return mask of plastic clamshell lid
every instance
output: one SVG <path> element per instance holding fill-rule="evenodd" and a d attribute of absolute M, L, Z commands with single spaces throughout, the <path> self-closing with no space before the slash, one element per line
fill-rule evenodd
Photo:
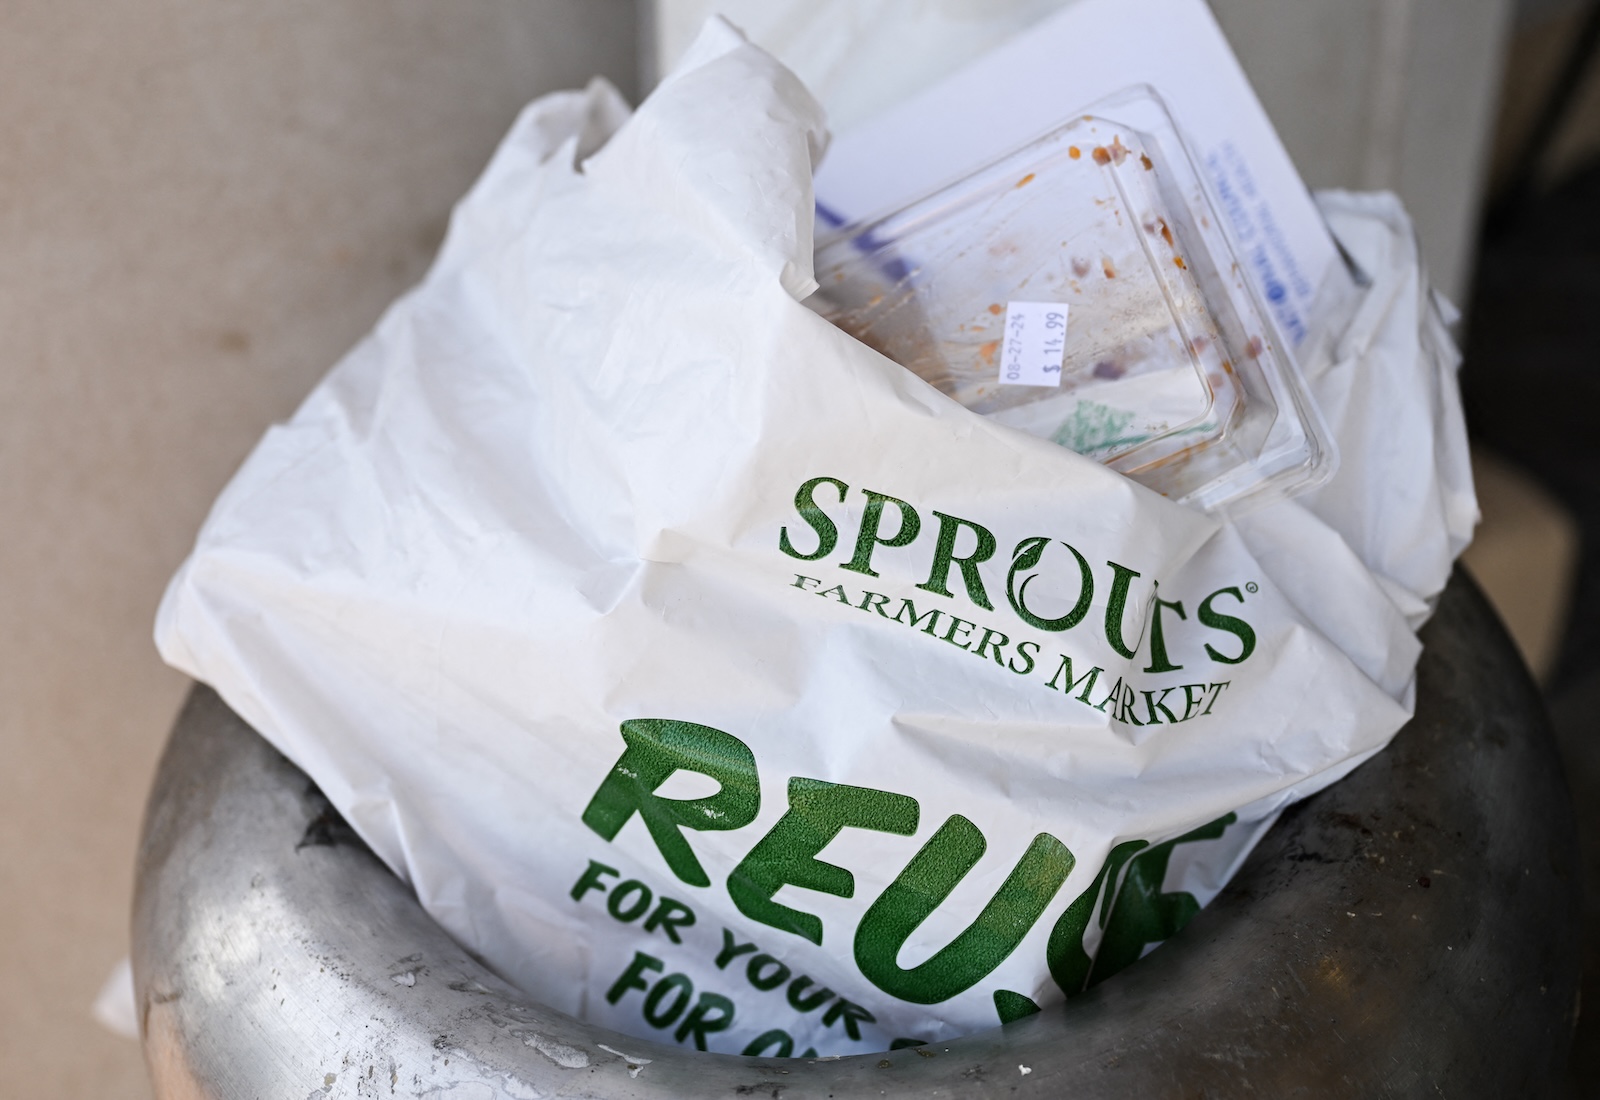
<path fill-rule="evenodd" d="M 826 235 L 817 246 L 818 293 L 810 304 L 840 327 L 900 363 L 969 409 L 1104 462 L 1174 499 L 1208 510 L 1233 512 L 1320 485 L 1334 472 L 1335 454 L 1290 352 L 1246 279 L 1205 188 L 1164 105 L 1153 90 L 1140 86 L 1106 100 L 1035 141 L 943 189 L 885 216 Z M 1023 384 L 1016 364 L 1028 341 L 1035 366 Z M 1049 323 L 1049 341 L 1040 346 L 1038 326 Z"/>

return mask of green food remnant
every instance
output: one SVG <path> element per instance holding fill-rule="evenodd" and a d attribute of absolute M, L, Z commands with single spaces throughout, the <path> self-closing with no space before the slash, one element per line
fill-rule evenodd
<path fill-rule="evenodd" d="M 1118 409 L 1091 401 L 1084 401 L 1075 406 L 1072 413 L 1053 434 L 1052 440 L 1065 448 L 1084 455 L 1091 455 L 1142 442 L 1146 437 L 1141 434 L 1126 434 L 1136 418 L 1135 412 Z"/>

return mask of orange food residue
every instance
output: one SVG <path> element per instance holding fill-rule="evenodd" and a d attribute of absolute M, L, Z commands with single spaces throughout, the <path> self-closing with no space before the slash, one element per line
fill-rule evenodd
<path fill-rule="evenodd" d="M 1175 243 L 1173 235 L 1167 224 L 1163 218 L 1160 222 L 1160 232 L 1163 238 L 1169 246 L 1175 247 Z"/>
<path fill-rule="evenodd" d="M 1005 311 L 1003 306 L 997 303 L 992 303 L 987 307 L 989 312 L 994 315 L 1000 315 Z"/>
<path fill-rule="evenodd" d="M 1103 272 L 1106 278 L 1111 279 L 1116 278 L 1117 274 L 1109 257 L 1102 257 L 1102 266 Z"/>
<path fill-rule="evenodd" d="M 1068 154 L 1071 159 L 1076 160 L 1081 158 L 1081 150 L 1075 145 L 1069 147 Z"/>
<path fill-rule="evenodd" d="M 1121 141 L 1120 135 L 1116 135 L 1109 146 L 1097 146 L 1093 151 L 1093 158 L 1098 165 L 1105 166 L 1115 162 L 1119 167 L 1131 152 Z"/>
<path fill-rule="evenodd" d="M 989 363 L 993 363 L 1000 342 L 997 339 L 984 344 L 978 349 L 978 353 L 984 362 Z"/>
<path fill-rule="evenodd" d="M 1173 261 L 1176 266 L 1181 270 L 1187 270 L 1187 265 L 1181 256 L 1174 256 Z"/>
<path fill-rule="evenodd" d="M 1148 155 L 1141 153 L 1140 158 L 1142 164 L 1145 170 L 1153 170 L 1153 163 Z"/>
<path fill-rule="evenodd" d="M 1025 186 L 1036 178 L 1036 174 L 1030 172 L 1019 180 L 1015 186 L 1018 188 Z"/>

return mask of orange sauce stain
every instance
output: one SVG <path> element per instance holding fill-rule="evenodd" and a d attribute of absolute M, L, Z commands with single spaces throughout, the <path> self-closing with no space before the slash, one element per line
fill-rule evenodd
<path fill-rule="evenodd" d="M 1018 188 L 1022 187 L 1033 181 L 1036 177 L 1036 173 L 1029 173 L 1021 178 L 1015 186 Z"/>
<path fill-rule="evenodd" d="M 1103 166 L 1109 165 L 1111 161 L 1111 153 L 1103 146 L 1097 146 L 1092 153 L 1093 158 L 1096 164 Z"/>
<path fill-rule="evenodd" d="M 996 302 L 988 306 L 988 312 L 998 316 L 1004 312 L 1004 307 Z"/>
<path fill-rule="evenodd" d="M 1180 270 L 1187 270 L 1187 265 L 1181 256 L 1175 256 L 1173 262 Z"/>
<path fill-rule="evenodd" d="M 978 349 L 978 353 L 984 362 L 989 363 L 993 363 L 1000 342 L 997 339 L 984 344 Z"/>
<path fill-rule="evenodd" d="M 1142 164 L 1145 170 L 1153 170 L 1153 163 L 1148 155 L 1141 153 L 1140 158 Z"/>
<path fill-rule="evenodd" d="M 1076 146 L 1074 145 L 1069 147 L 1068 152 L 1070 159 L 1077 160 L 1081 158 L 1081 150 Z"/>
<path fill-rule="evenodd" d="M 1103 272 L 1106 278 L 1113 279 L 1117 277 L 1117 274 L 1110 259 L 1108 258 L 1102 258 L 1102 265 Z"/>

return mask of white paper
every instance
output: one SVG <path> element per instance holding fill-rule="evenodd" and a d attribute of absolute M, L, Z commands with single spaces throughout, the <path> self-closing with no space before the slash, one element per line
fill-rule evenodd
<path fill-rule="evenodd" d="M 1339 215 L 1379 278 L 1322 386 L 1347 465 L 1310 505 L 1275 504 L 1232 526 L 1178 506 L 1094 462 L 971 413 L 811 312 L 811 167 L 824 140 L 820 110 L 793 75 L 715 21 L 677 72 L 625 123 L 615 94 L 601 85 L 534 103 L 459 208 L 434 269 L 243 464 L 163 600 L 156 637 L 166 660 L 209 684 L 312 778 L 437 920 L 479 957 L 555 1008 L 658 1043 L 771 1056 L 860 1053 L 972 1032 L 1076 993 L 1137 958 L 1209 899 L 1283 806 L 1332 782 L 1381 748 L 1410 714 L 1417 646 L 1414 610 L 1437 593 L 1470 512 L 1470 484 L 1457 480 L 1465 436 L 1402 214 L 1349 203 Z M 580 169 L 578 138 L 617 131 Z"/>
<path fill-rule="evenodd" d="M 936 85 L 876 117 L 837 135 L 816 175 L 817 199 L 829 221 L 852 221 L 894 209 L 1045 133 L 1097 100 L 1135 84 L 1147 84 L 1159 91 L 1192 141 L 1257 287 L 1286 337 L 1298 345 L 1311 329 L 1311 308 L 1326 278 L 1347 279 L 1327 228 L 1204 0 L 1079 0 Z"/>

